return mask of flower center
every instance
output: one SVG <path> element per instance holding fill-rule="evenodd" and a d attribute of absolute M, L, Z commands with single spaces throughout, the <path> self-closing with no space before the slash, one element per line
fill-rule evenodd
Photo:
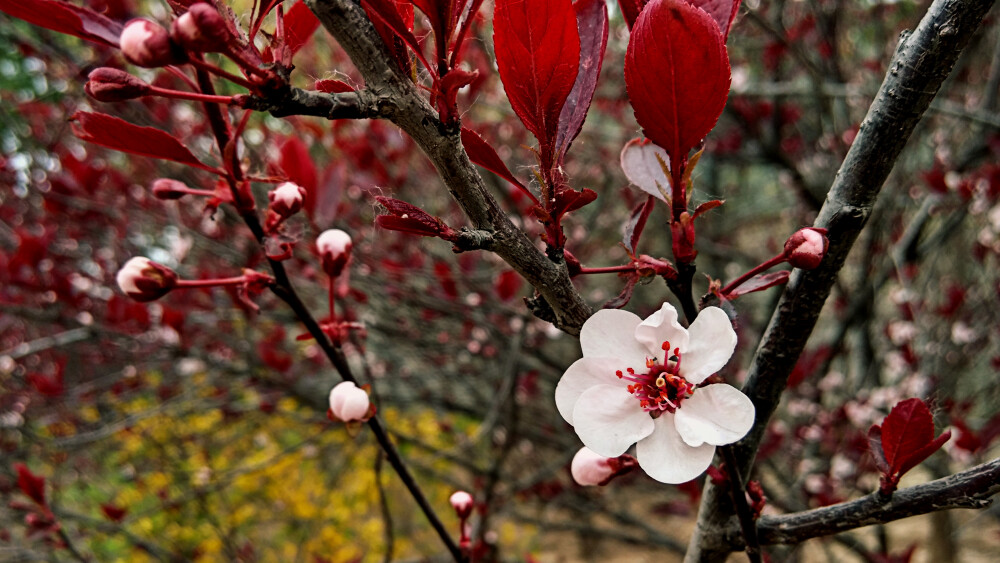
<path fill-rule="evenodd" d="M 674 348 L 672 354 L 670 343 L 666 340 L 661 347 L 664 352 L 664 359 L 661 364 L 655 357 L 646 359 L 646 373 L 638 373 L 632 368 L 616 371 L 617 378 L 630 382 L 627 387 L 628 392 L 638 399 L 641 408 L 655 418 L 665 411 L 672 413 L 678 409 L 684 399 L 692 395 L 696 387 L 680 375 L 681 363 L 681 354 L 678 348 Z"/>

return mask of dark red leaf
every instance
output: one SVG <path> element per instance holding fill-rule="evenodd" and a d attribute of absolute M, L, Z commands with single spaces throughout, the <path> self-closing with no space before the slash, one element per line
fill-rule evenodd
<path fill-rule="evenodd" d="M 502 301 L 509 301 L 515 296 L 523 284 L 523 280 L 519 274 L 512 270 L 508 270 L 501 273 L 497 278 L 494 285 L 498 296 Z"/>
<path fill-rule="evenodd" d="M 882 443 L 882 435 L 881 426 L 877 425 L 873 425 L 869 430 L 867 437 L 869 443 L 869 447 L 877 468 L 884 475 L 890 474 L 890 468 L 885 456 Z"/>
<path fill-rule="evenodd" d="M 288 179 L 306 189 L 306 199 L 314 198 L 318 180 L 317 170 L 309 154 L 308 147 L 298 137 L 290 136 L 285 139 L 279 150 L 279 166 Z"/>
<path fill-rule="evenodd" d="M 636 207 L 632 212 L 629 220 L 626 226 L 623 238 L 623 242 L 630 255 L 635 255 L 638 242 L 645 225 L 651 212 L 655 205 L 656 198 L 652 196 L 647 196 L 645 202 Z"/>
<path fill-rule="evenodd" d="M 695 6 L 700 8 L 710 15 L 716 22 L 725 40 L 728 36 L 732 23 L 738 12 L 742 0 L 685 0 Z"/>
<path fill-rule="evenodd" d="M 593 98 L 602 64 L 608 37 L 608 19 L 607 6 L 604 0 L 577 0 L 574 5 L 580 41 L 580 56 L 578 73 L 573 87 L 568 96 L 559 118 L 559 124 L 556 140 L 556 164 L 561 163 L 571 144 L 581 130 Z"/>
<path fill-rule="evenodd" d="M 314 88 L 319 91 L 326 93 L 343 93 L 355 91 L 353 87 L 343 81 L 330 79 L 323 79 L 321 80 L 317 80 L 314 84 Z"/>
<path fill-rule="evenodd" d="M 712 201 L 705 202 L 699 205 L 696 209 L 694 213 L 693 218 L 697 218 L 704 213 L 720 206 L 724 203 L 724 200 L 710 200 Z"/>
<path fill-rule="evenodd" d="M 33 474 L 24 463 L 15 463 L 14 468 L 18 476 L 18 486 L 22 492 L 40 506 L 46 506 L 45 495 L 45 477 Z"/>
<path fill-rule="evenodd" d="M 635 287 L 640 278 L 640 276 L 636 273 L 630 273 L 627 278 L 625 285 L 619 295 L 605 303 L 601 308 L 608 309 L 619 309 L 627 305 L 631 298 Z"/>
<path fill-rule="evenodd" d="M 286 45 L 293 54 L 306 44 L 320 25 L 319 21 L 305 3 L 299 0 L 287 12 L 284 16 L 285 32 Z"/>
<path fill-rule="evenodd" d="M 118 523 L 122 521 L 127 513 L 128 509 L 124 507 L 120 507 L 109 503 L 100 504 L 101 511 L 110 521 Z"/>
<path fill-rule="evenodd" d="M 427 16 L 434 34 L 437 50 L 442 59 L 447 52 L 447 46 L 456 22 L 457 22 L 465 3 L 454 0 L 413 0 L 413 4 Z"/>
<path fill-rule="evenodd" d="M 785 270 L 766 274 L 757 275 L 736 287 L 725 296 L 730 299 L 734 299 L 747 294 L 764 290 L 774 286 L 783 284 L 787 282 L 790 275 L 789 271 Z"/>
<path fill-rule="evenodd" d="M 635 22 L 648 0 L 618 0 L 623 16 L 630 30 L 634 26 Z"/>
<path fill-rule="evenodd" d="M 112 149 L 133 154 L 174 161 L 213 172 L 217 170 L 200 161 L 175 137 L 161 130 L 151 127 L 138 126 L 109 115 L 97 113 L 78 111 L 71 118 L 73 132 L 79 138 Z"/>
<path fill-rule="evenodd" d="M 406 202 L 392 198 L 376 196 L 376 200 L 387 209 L 388 214 L 376 217 L 376 224 L 380 227 L 424 236 L 439 237 L 449 240 L 453 237 L 453 231 L 439 219 L 430 215 L 420 208 Z"/>
<path fill-rule="evenodd" d="M 944 432 L 939 436 L 914 452 L 899 461 L 898 472 L 900 476 L 904 474 L 914 467 L 922 462 L 939 449 L 951 438 L 951 430 Z"/>
<path fill-rule="evenodd" d="M 576 80 L 580 58 L 580 42 L 576 16 L 571 0 L 497 0 L 494 12 L 494 43 L 499 74 L 513 109 L 520 119 L 539 141 L 542 167 L 548 169 L 553 165 L 559 117 Z"/>
<path fill-rule="evenodd" d="M 529 196 L 536 204 L 537 200 L 527 187 L 518 180 L 513 175 L 493 148 L 476 132 L 463 127 L 461 131 L 461 140 L 471 160 L 475 163 L 505 179 Z"/>
<path fill-rule="evenodd" d="M 93 42 L 118 47 L 119 39 L 123 26 L 92 10 L 66 2 L 51 0 L 0 0 L 0 11 L 38 26 L 58 32 L 75 36 Z"/>
<path fill-rule="evenodd" d="M 897 472 L 904 461 L 934 439 L 934 427 L 931 413 L 922 400 L 916 398 L 912 398 L 897 403 L 884 420 L 882 426 L 882 444 L 886 460 L 892 471 Z"/>
<path fill-rule="evenodd" d="M 681 0 L 651 0 L 639 16 L 631 34 L 625 60 L 625 76 L 628 93 L 637 119 L 647 137 L 666 150 L 672 162 L 680 162 L 687 157 L 688 152 L 702 140 L 717 122 L 727 99 L 731 78 L 728 57 L 718 26 L 707 13 Z"/>
<path fill-rule="evenodd" d="M 409 58 L 406 50 L 407 46 L 420 56 L 421 50 L 418 42 L 412 31 L 414 20 L 414 10 L 411 2 L 402 0 L 362 0 L 362 5 L 399 66 L 405 71 L 409 71 Z M 429 69 L 432 73 L 435 69 Z"/>

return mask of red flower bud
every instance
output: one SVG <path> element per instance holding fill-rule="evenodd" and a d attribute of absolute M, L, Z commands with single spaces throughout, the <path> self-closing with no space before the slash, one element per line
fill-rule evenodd
<path fill-rule="evenodd" d="M 143 257 L 133 257 L 120 269 L 116 277 L 116 281 L 123 292 L 136 301 L 145 302 L 156 300 L 171 291 L 177 285 L 177 274 L 169 268 Z"/>
<path fill-rule="evenodd" d="M 212 6 L 203 2 L 199 2 L 190 6 L 187 12 L 174 21 L 171 26 L 170 35 L 175 42 L 190 51 L 201 52 L 219 52 L 227 50 L 228 44 L 231 38 L 231 34 L 222 15 Z"/>
<path fill-rule="evenodd" d="M 292 182 L 284 182 L 278 186 L 268 194 L 270 205 L 270 209 L 283 218 L 287 218 L 301 210 L 306 193 L 306 189 Z"/>
<path fill-rule="evenodd" d="M 136 19 L 128 23 L 122 31 L 119 42 L 123 56 L 130 62 L 139 66 L 153 68 L 184 62 L 187 58 L 184 53 L 171 39 L 166 29 L 154 22 L 142 19 Z"/>
<path fill-rule="evenodd" d="M 350 235 L 340 229 L 332 229 L 322 232 L 317 239 L 317 247 L 321 256 L 323 269 L 331 277 L 339 276 L 349 261 L 352 248 L 352 241 Z"/>
<path fill-rule="evenodd" d="M 787 261 L 794 267 L 802 269 L 812 269 L 817 267 L 821 262 L 828 248 L 829 242 L 825 235 L 827 229 L 811 228 L 800 229 L 785 242 L 784 251 Z"/>
<path fill-rule="evenodd" d="M 93 98 L 103 102 L 112 102 L 129 100 L 146 95 L 151 89 L 150 85 L 133 75 L 118 69 L 107 67 L 101 67 L 94 70 L 89 74 L 87 83 L 84 87 L 85 92 Z"/>
<path fill-rule="evenodd" d="M 175 200 L 180 198 L 189 193 L 190 188 L 182 182 L 176 180 L 164 178 L 161 178 L 154 181 L 152 185 L 152 192 L 155 198 L 166 200 Z"/>
<path fill-rule="evenodd" d="M 463 520 L 467 519 L 470 516 L 474 506 L 474 500 L 472 495 L 464 491 L 457 491 L 450 496 L 449 501 L 459 518 Z"/>

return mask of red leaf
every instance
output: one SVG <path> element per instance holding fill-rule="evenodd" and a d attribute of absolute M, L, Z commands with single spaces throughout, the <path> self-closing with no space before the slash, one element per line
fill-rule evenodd
<path fill-rule="evenodd" d="M 602 307 L 604 309 L 619 309 L 627 305 L 631 298 L 635 287 L 640 278 L 639 274 L 632 272 L 626 279 L 626 283 L 619 295 L 605 303 Z"/>
<path fill-rule="evenodd" d="M 362 5 L 369 17 L 374 16 L 373 24 L 387 46 L 399 66 L 405 71 L 409 72 L 410 62 L 406 49 L 406 45 L 418 55 L 422 57 L 420 46 L 412 31 L 414 20 L 414 12 L 412 2 L 401 0 L 362 0 Z M 428 68 L 431 72 L 435 70 Z"/>
<path fill-rule="evenodd" d="M 551 169 L 555 155 L 555 145 L 560 115 L 577 77 L 580 58 L 580 42 L 576 16 L 571 0 L 497 0 L 494 13 L 494 42 L 499 73 L 510 102 L 516 114 L 540 142 L 542 169 Z"/>
<path fill-rule="evenodd" d="M 381 215 L 376 218 L 376 224 L 380 227 L 424 236 L 439 237 L 449 240 L 453 239 L 455 234 L 452 229 L 439 219 L 430 215 L 420 208 L 406 202 L 392 198 L 376 196 L 376 200 L 387 209 L 389 215 Z"/>
<path fill-rule="evenodd" d="M 118 523 L 122 521 L 129 510 L 125 507 L 121 507 L 108 503 L 100 504 L 101 511 L 110 521 Z"/>
<path fill-rule="evenodd" d="M 882 441 L 882 435 L 881 426 L 877 425 L 873 425 L 869 430 L 867 437 L 868 439 L 870 451 L 874 459 L 877 469 L 884 475 L 890 474 L 890 468 L 885 456 Z"/>
<path fill-rule="evenodd" d="M 580 41 L 580 56 L 579 67 L 575 83 L 568 96 L 559 118 L 559 125 L 556 138 L 557 164 L 561 163 L 571 144 L 581 130 L 593 98 L 602 64 L 608 37 L 608 19 L 607 6 L 604 0 L 577 0 L 574 5 Z"/>
<path fill-rule="evenodd" d="M 318 177 L 317 171 L 306 146 L 298 137 L 290 136 L 282 144 L 279 151 L 279 166 L 288 179 L 306 189 L 307 207 L 311 207 L 307 201 L 314 198 L 317 187 Z"/>
<path fill-rule="evenodd" d="M 882 424 L 882 444 L 886 460 L 893 473 L 898 472 L 904 461 L 934 439 L 934 427 L 931 414 L 924 402 L 916 398 L 912 398 L 900 402 L 894 406 Z"/>
<path fill-rule="evenodd" d="M 537 204 L 537 200 L 527 187 L 517 179 L 513 175 L 493 148 L 476 132 L 463 127 L 461 131 L 461 140 L 471 160 L 475 163 L 505 179 L 525 193 L 531 200 Z"/>
<path fill-rule="evenodd" d="M 458 20 L 465 3 L 454 0 L 413 0 L 413 4 L 427 16 L 435 37 L 435 42 L 439 55 L 444 55 L 455 24 Z"/>
<path fill-rule="evenodd" d="M 119 39 L 123 26 L 92 10 L 66 2 L 50 0 L 0 0 L 0 11 L 38 26 L 58 32 L 75 36 L 93 42 L 118 47 Z"/>
<path fill-rule="evenodd" d="M 623 238 L 623 242 L 631 255 L 636 254 L 636 247 L 642 232 L 650 214 L 655 204 L 656 199 L 652 196 L 647 196 L 646 200 L 632 211 L 630 218 L 626 226 Z"/>
<path fill-rule="evenodd" d="M 632 31 L 625 59 L 625 76 L 628 93 L 638 122 L 643 128 L 645 135 L 666 150 L 672 162 L 683 162 L 692 147 L 696 146 L 716 124 L 727 99 L 731 78 L 728 57 L 718 26 L 707 13 L 681 0 L 651 0 L 639 16 Z"/>
<path fill-rule="evenodd" d="M 774 286 L 786 283 L 790 275 L 789 270 L 757 275 L 736 287 L 726 295 L 730 299 L 735 299 L 743 295 L 764 290 Z"/>
<path fill-rule="evenodd" d="M 286 45 L 291 52 L 293 54 L 306 44 L 320 25 L 320 22 L 306 4 L 300 0 L 293 5 L 287 12 L 284 17 Z"/>
<path fill-rule="evenodd" d="M 109 115 L 97 113 L 78 111 L 71 117 L 73 133 L 79 138 L 112 149 L 133 154 L 174 161 L 216 173 L 216 169 L 201 162 L 175 137 L 159 129 L 135 125 Z"/>
<path fill-rule="evenodd" d="M 716 22 L 725 40 L 728 36 L 732 24 L 738 12 L 742 0 L 685 0 L 693 5 L 700 8 L 710 15 Z"/>
<path fill-rule="evenodd" d="M 951 432 L 949 429 L 930 442 L 901 460 L 900 459 L 898 471 L 900 476 L 904 474 L 914 467 L 922 462 L 939 449 L 951 438 Z"/>
<path fill-rule="evenodd" d="M 319 91 L 326 93 L 340 93 L 353 92 L 355 91 L 353 87 L 343 81 L 330 79 L 322 79 L 316 81 L 314 84 L 314 88 Z"/>
<path fill-rule="evenodd" d="M 503 301 L 508 301 L 515 296 L 522 285 L 523 281 L 520 275 L 510 269 L 500 274 L 495 281 L 495 289 L 499 298 Z"/>
<path fill-rule="evenodd" d="M 629 29 L 633 28 L 636 21 L 644 6 L 647 4 L 648 0 L 618 0 L 618 2 Z"/>
<path fill-rule="evenodd" d="M 45 495 L 45 477 L 33 474 L 24 463 L 15 463 L 14 468 L 18 476 L 18 486 L 22 492 L 40 506 L 46 506 Z"/>

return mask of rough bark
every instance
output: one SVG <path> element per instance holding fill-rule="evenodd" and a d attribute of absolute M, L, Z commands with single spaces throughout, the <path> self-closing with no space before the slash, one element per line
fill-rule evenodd
<path fill-rule="evenodd" d="M 888 72 L 851 148 L 835 178 L 814 226 L 828 229 L 830 244 L 828 253 L 819 268 L 809 271 L 794 271 L 753 358 L 744 390 L 756 406 L 757 420 L 750 433 L 734 447 L 741 475 L 748 476 L 758 447 L 792 370 L 810 335 L 822 308 L 855 240 L 866 223 L 881 189 L 902 149 L 962 51 L 993 4 L 993 0 L 935 0 L 915 30 L 902 35 Z M 685 563 L 723 561 L 732 548 L 731 544 L 720 541 L 718 530 L 724 529 L 734 514 L 725 491 L 708 482 L 702 500 L 697 528 L 690 541 Z M 815 535 L 830 533 L 817 528 Z"/>

